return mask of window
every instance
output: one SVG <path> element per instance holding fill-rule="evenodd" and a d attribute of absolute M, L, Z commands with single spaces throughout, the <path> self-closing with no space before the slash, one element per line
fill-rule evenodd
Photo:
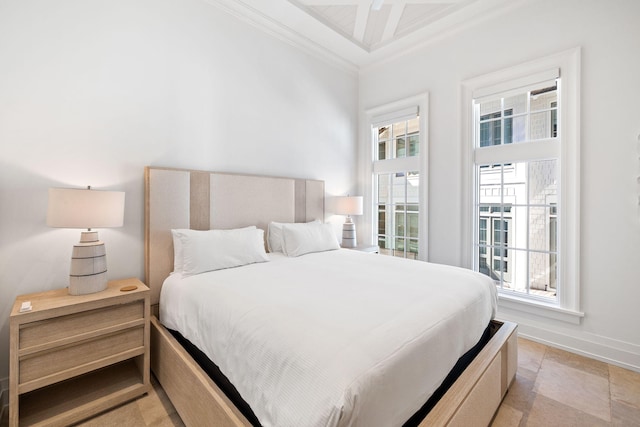
<path fill-rule="evenodd" d="M 378 243 L 381 254 L 416 259 L 426 260 L 426 180 L 426 114 L 427 100 L 425 95 L 381 107 L 368 111 L 368 132 L 371 136 L 370 146 L 372 160 L 368 167 L 371 173 L 372 214 L 373 230 L 372 240 Z"/>
<path fill-rule="evenodd" d="M 550 315 L 576 323 L 582 315 L 579 311 L 579 253 L 579 220 L 578 79 L 579 50 L 574 50 L 463 82 L 463 124 L 466 128 L 463 137 L 467 157 L 465 198 L 466 218 L 462 244 L 470 250 L 465 255 L 465 263 L 470 267 L 492 278 L 498 287 L 501 303 L 525 301 L 528 307 L 545 307 L 556 313 Z"/>

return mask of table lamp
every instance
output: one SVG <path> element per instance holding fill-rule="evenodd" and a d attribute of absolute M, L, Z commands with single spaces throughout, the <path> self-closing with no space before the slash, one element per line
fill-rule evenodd
<path fill-rule="evenodd" d="M 114 191 L 96 191 L 87 186 L 87 189 L 77 189 L 49 188 L 49 195 L 47 217 L 47 225 L 51 227 L 70 228 L 87 228 L 81 234 L 80 242 L 73 246 L 70 270 L 70 278 L 68 292 L 72 295 L 83 295 L 101 291 L 107 288 L 107 272 L 106 251 L 104 243 L 99 239 L 97 230 L 92 232 L 92 228 L 121 227 L 123 223 L 125 193 Z"/>
<path fill-rule="evenodd" d="M 362 215 L 363 211 L 363 196 L 342 196 L 336 198 L 336 214 L 347 215 L 345 222 L 343 225 L 342 240 L 342 247 L 349 248 L 353 248 L 357 246 L 356 231 L 355 225 L 352 220 L 351 215 Z"/>

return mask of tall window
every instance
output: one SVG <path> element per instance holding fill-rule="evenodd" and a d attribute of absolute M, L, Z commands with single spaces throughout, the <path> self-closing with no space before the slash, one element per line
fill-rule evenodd
<path fill-rule="evenodd" d="M 377 183 L 377 197 L 378 225 L 377 242 L 380 249 L 380 253 L 408 258 L 417 259 L 418 253 L 419 231 L 419 193 L 420 175 L 419 171 L 410 171 L 402 169 L 391 173 L 376 173 Z M 389 163 L 384 161 L 407 157 L 418 158 L 420 152 L 419 147 L 419 117 L 414 113 L 414 117 L 372 128 L 376 150 L 375 161 Z"/>
<path fill-rule="evenodd" d="M 579 163 L 577 132 L 578 112 L 577 92 L 579 51 L 574 51 L 510 69 L 477 78 L 463 83 L 463 98 L 469 107 L 468 113 L 463 110 L 463 121 L 468 127 L 469 176 L 471 205 L 468 211 L 472 225 L 464 235 L 471 247 L 470 266 L 493 279 L 503 297 L 512 297 L 548 306 L 557 306 L 579 315 L 578 247 Z"/>
<path fill-rule="evenodd" d="M 425 168 L 426 160 L 426 117 L 421 117 L 420 104 L 426 109 L 426 97 L 421 99 L 416 98 L 404 101 L 402 106 L 397 103 L 376 109 L 377 114 L 370 113 L 371 146 L 372 160 L 371 166 L 372 182 L 374 239 L 378 245 L 382 254 L 415 259 L 426 259 L 426 240 L 423 240 L 426 232 L 426 218 L 424 206 L 426 202 Z"/>

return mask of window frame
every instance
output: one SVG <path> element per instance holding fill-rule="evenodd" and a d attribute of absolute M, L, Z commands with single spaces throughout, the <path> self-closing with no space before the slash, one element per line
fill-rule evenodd
<path fill-rule="evenodd" d="M 580 167 L 580 48 L 575 48 L 463 81 L 461 85 L 461 139 L 463 159 L 462 224 L 462 265 L 472 269 L 474 265 L 475 202 L 476 176 L 475 126 L 473 100 L 487 95 L 513 91 L 524 91 L 526 87 L 532 84 L 534 76 L 544 75 L 547 70 L 556 69 L 561 77 L 559 95 L 561 99 L 556 118 L 562 123 L 561 142 L 558 155 L 560 187 L 558 191 L 558 204 L 562 217 L 558 221 L 558 242 L 559 250 L 557 262 L 562 267 L 558 273 L 559 288 L 557 302 L 553 303 L 499 292 L 500 306 L 578 324 L 584 315 L 580 310 Z M 504 163 L 512 160 L 505 157 Z M 517 144 L 512 142 L 507 148 Z"/>
<path fill-rule="evenodd" d="M 417 171 L 420 175 L 419 199 L 418 208 L 419 215 L 418 228 L 418 260 L 428 261 L 428 159 L 428 105 L 429 97 L 428 93 L 422 93 L 417 95 L 365 110 L 362 122 L 362 165 L 365 200 L 363 212 L 369 243 L 377 244 L 378 224 L 377 184 L 374 173 L 375 154 L 373 132 L 375 122 L 380 122 L 380 117 L 388 118 L 389 123 L 399 117 L 406 116 L 407 112 L 417 109 L 419 121 L 419 151 L 418 156 L 400 157 L 393 160 L 399 171 L 401 168 L 405 172 Z M 411 165 L 411 158 L 417 158 L 417 167 Z"/>

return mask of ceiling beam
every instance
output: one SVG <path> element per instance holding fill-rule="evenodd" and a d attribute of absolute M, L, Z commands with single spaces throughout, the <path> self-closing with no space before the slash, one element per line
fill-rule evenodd
<path fill-rule="evenodd" d="M 370 6 L 370 1 L 361 1 L 358 3 L 356 17 L 354 28 L 353 38 L 359 42 L 363 42 L 368 20 L 369 16 Z"/>
<path fill-rule="evenodd" d="M 397 29 L 398 25 L 403 13 L 406 4 L 406 0 L 401 3 L 396 3 L 392 4 L 391 10 L 385 26 L 385 28 L 380 42 L 385 42 L 388 40 L 392 39 Z"/>

